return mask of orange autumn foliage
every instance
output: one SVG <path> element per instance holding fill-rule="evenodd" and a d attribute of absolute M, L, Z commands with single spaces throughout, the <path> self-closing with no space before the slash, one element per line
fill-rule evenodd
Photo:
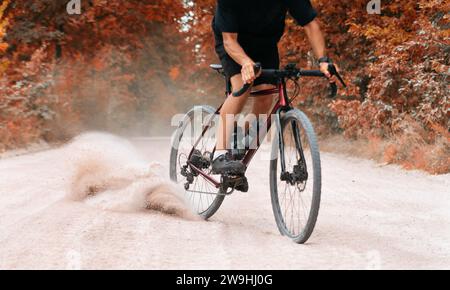
<path fill-rule="evenodd" d="M 0 5 L 0 138 L 0 150 L 21 146 L 40 139 L 51 141 L 64 139 L 83 129 L 97 129 L 121 132 L 158 133 L 167 134 L 169 119 L 173 114 L 182 112 L 193 104 L 207 103 L 216 104 L 220 102 L 223 90 L 222 80 L 207 68 L 208 63 L 217 61 L 210 27 L 216 0 L 177 1 L 173 0 L 82 1 L 82 14 L 70 16 L 65 11 L 65 1 L 42 0 L 30 1 L 3 1 Z M 317 9 L 321 25 L 327 36 L 329 54 L 340 66 L 350 86 L 335 100 L 328 100 L 326 82 L 301 81 L 302 93 L 296 104 L 307 112 L 322 135 L 343 134 L 346 138 L 369 140 L 369 151 L 381 150 L 385 162 L 401 164 L 408 168 L 420 168 L 435 173 L 450 172 L 450 108 L 448 88 L 450 33 L 448 22 L 449 2 L 441 0 L 398 0 L 382 1 L 382 15 L 369 15 L 366 11 L 367 0 L 346 0 L 330 6 L 330 1 L 312 0 Z M 302 67 L 314 67 L 315 61 L 302 28 L 295 25 L 292 19 L 288 19 L 287 31 L 280 45 L 283 64 L 296 61 Z"/>

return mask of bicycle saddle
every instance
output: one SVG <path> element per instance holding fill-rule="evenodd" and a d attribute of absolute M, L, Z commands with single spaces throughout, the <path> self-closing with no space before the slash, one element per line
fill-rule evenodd
<path fill-rule="evenodd" d="M 220 64 L 211 64 L 210 67 L 212 69 L 219 72 L 222 70 L 223 70 L 223 66 Z"/>

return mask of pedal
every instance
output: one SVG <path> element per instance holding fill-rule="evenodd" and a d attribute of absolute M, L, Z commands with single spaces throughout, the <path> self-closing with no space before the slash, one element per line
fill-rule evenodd
<path fill-rule="evenodd" d="M 246 177 L 241 177 L 241 180 L 235 184 L 235 190 L 237 190 L 241 192 L 247 193 L 249 189 L 249 186 L 248 181 Z"/>
<path fill-rule="evenodd" d="M 225 175 L 223 176 L 222 177 L 222 189 L 225 193 L 226 192 L 231 188 L 231 189 L 236 190 L 243 192 L 248 192 L 249 188 L 248 181 L 246 177 L 242 175 L 238 176 L 235 176 Z"/>

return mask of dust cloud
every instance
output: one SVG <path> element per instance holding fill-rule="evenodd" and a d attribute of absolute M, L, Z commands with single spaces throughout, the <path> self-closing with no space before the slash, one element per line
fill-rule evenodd
<path fill-rule="evenodd" d="M 100 133 L 86 133 L 76 138 L 69 144 L 63 148 L 67 157 L 68 167 L 72 172 L 69 184 L 67 199 L 82 202 L 101 209 L 122 212 L 130 212 L 148 210 L 153 210 L 191 220 L 199 219 L 190 209 L 188 203 L 184 200 L 182 190 L 163 176 L 164 169 L 159 163 L 146 163 L 144 157 L 139 154 L 132 144 L 125 140 L 112 135 Z"/>

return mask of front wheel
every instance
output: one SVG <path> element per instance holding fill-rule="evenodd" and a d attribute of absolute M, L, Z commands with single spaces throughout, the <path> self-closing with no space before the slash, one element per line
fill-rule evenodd
<path fill-rule="evenodd" d="M 321 167 L 320 154 L 316 136 L 313 127 L 305 114 L 298 110 L 291 110 L 284 115 L 281 119 L 281 132 L 277 132 L 278 138 L 275 138 L 272 148 L 272 159 L 270 167 L 270 181 L 272 205 L 277 225 L 282 235 L 287 236 L 297 243 L 302 244 L 306 243 L 310 237 L 315 227 L 319 211 L 321 198 Z"/>

